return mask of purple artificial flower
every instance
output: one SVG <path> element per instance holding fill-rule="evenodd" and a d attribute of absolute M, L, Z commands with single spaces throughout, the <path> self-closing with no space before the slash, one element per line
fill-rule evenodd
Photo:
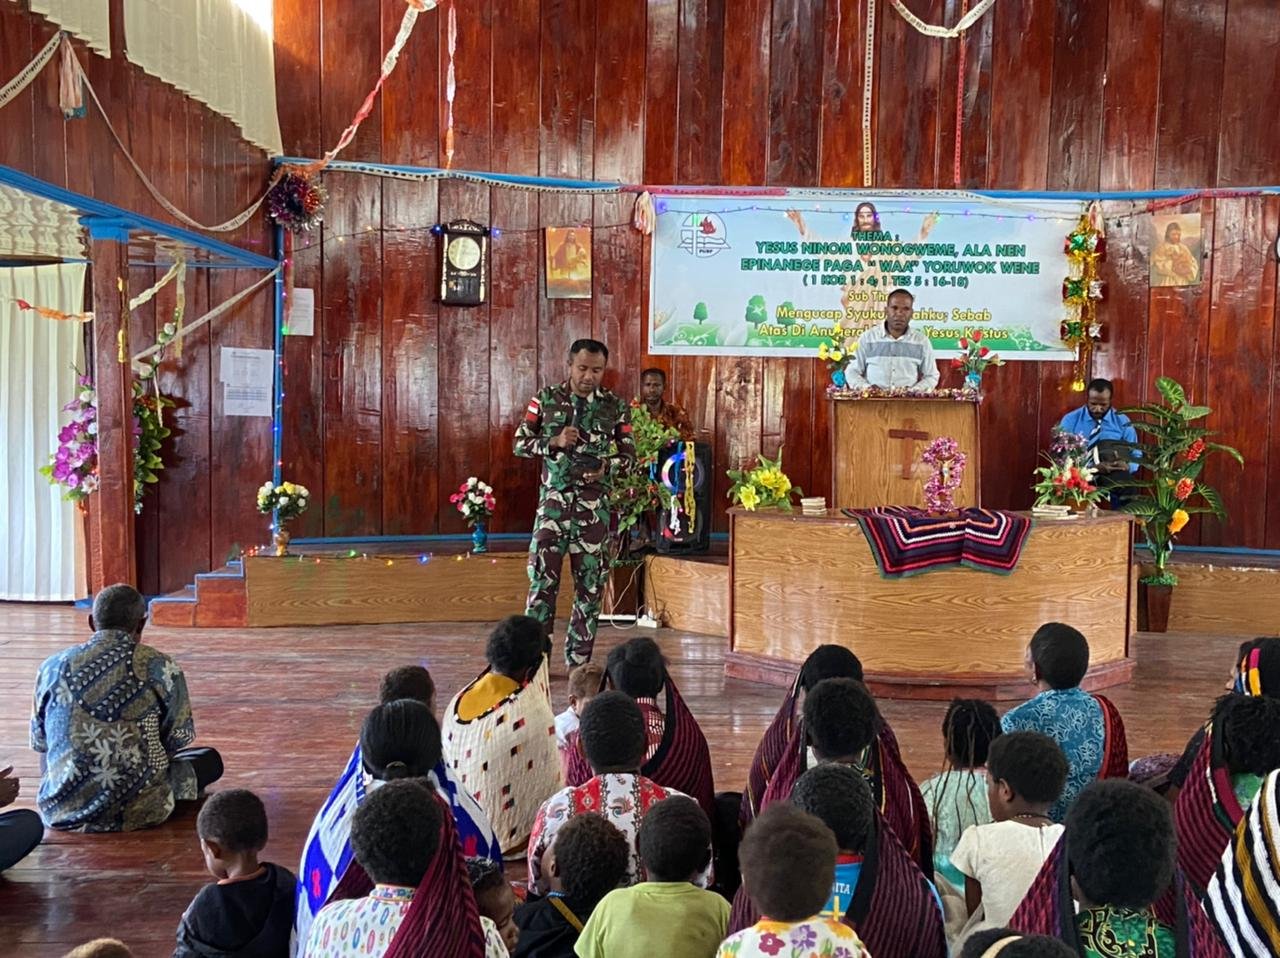
<path fill-rule="evenodd" d="M 77 488 L 80 484 L 81 479 L 77 473 L 71 472 L 66 478 L 64 484 L 73 489 Z"/>

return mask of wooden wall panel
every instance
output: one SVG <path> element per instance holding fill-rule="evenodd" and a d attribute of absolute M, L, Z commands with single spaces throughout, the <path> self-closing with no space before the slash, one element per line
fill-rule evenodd
<path fill-rule="evenodd" d="M 651 358 L 645 352 L 648 244 L 630 228 L 631 197 L 570 198 L 458 184 L 436 185 L 328 174 L 331 199 L 324 231 L 298 238 L 291 253 L 294 283 L 317 290 L 316 335 L 285 340 L 285 474 L 310 486 L 318 506 L 295 527 L 298 534 L 426 534 L 464 529 L 446 497 L 466 475 L 484 475 L 500 488 L 495 532 L 529 529 L 538 464 L 513 459 L 509 437 L 532 391 L 561 377 L 570 340 L 593 334 L 611 346 L 609 384 L 630 397 L 646 364 L 668 369 L 670 388 L 715 451 L 717 528 L 723 529 L 724 468 L 781 444 L 793 482 L 822 495 L 830 468 L 825 370 L 814 360 Z M 865 4 L 859 0 L 613 0 L 486 0 L 458 6 L 454 167 L 662 184 L 856 185 L 861 182 L 861 115 Z M 958 41 L 922 38 L 889 6 L 879 9 L 875 105 L 877 186 L 952 186 L 956 125 L 962 130 L 961 185 L 974 188 L 1066 189 L 1234 186 L 1280 182 L 1280 125 L 1257 122 L 1257 91 L 1278 78 L 1280 24 L 1266 0 L 1117 0 L 1085 4 L 1000 3 Z M 1149 220 L 1118 204 L 1108 208 L 1106 331 L 1092 371 L 1116 379 L 1120 404 L 1147 399 L 1155 375 L 1174 375 L 1217 409 L 1256 409 L 1248 432 L 1222 418 L 1250 460 L 1243 473 L 1217 464 L 1209 473 L 1230 499 L 1231 522 L 1191 527 L 1183 541 L 1280 547 L 1280 483 L 1271 450 L 1280 429 L 1274 260 L 1269 254 L 1280 211 L 1272 201 L 1226 199 L 1192 203 L 1212 244 L 1199 288 L 1148 290 Z M 175 588 L 265 528 L 248 501 L 268 462 L 270 437 L 259 422 L 223 420 L 215 348 L 270 343 L 270 296 L 264 292 L 243 317 L 200 336 L 162 372 L 162 383 L 184 401 L 154 519 L 167 532 L 140 568 L 162 588 Z M 334 142 L 367 92 L 404 9 L 399 0 L 364 0 L 276 0 L 277 87 L 286 153 L 315 156 Z M 144 167 L 199 218 L 225 218 L 266 179 L 266 159 L 240 142 L 229 122 L 126 64 L 85 54 L 85 68 Z M 0 141 L 0 162 L 159 215 L 95 115 L 68 124 L 52 111 L 57 87 L 45 76 L 4 111 L 5 128 L 26 131 Z M 985 504 L 1026 505 L 1030 470 L 1053 422 L 1076 403 L 1068 365 L 1016 363 L 995 371 L 982 413 Z M 442 166 L 448 17 L 425 13 L 373 113 L 343 158 Z M 464 216 L 492 225 L 490 302 L 478 310 L 442 309 L 437 302 L 438 221 Z M 592 227 L 594 299 L 547 301 L 543 287 L 544 226 Z M 12 4 L 0 4 L 0 50 L 6 62 L 25 62 L 53 29 Z M 190 278 L 191 316 L 235 288 L 246 274 Z M 917 0 L 911 9 L 931 23 L 955 23 L 961 0 Z M 266 252 L 271 234 L 256 218 L 231 239 Z M 173 302 L 163 296 L 143 324 L 159 323 Z M 960 48 L 965 50 L 964 96 L 956 108 Z"/>

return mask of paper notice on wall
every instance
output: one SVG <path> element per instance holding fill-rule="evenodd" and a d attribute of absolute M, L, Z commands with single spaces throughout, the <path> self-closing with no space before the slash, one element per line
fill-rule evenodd
<path fill-rule="evenodd" d="M 314 332 L 314 290 L 309 288 L 295 288 L 292 293 L 286 318 L 284 330 L 285 335 L 298 336 L 312 336 Z"/>
<path fill-rule="evenodd" d="M 224 387 L 224 416 L 269 417 L 273 416 L 273 391 L 275 358 L 273 350 L 230 347 L 221 347 L 220 378 Z"/>

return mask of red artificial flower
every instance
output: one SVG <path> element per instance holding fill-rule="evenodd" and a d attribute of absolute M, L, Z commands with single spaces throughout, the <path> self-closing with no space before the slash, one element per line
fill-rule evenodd
<path fill-rule="evenodd" d="M 1203 440 L 1198 438 L 1191 445 L 1186 453 L 1186 458 L 1188 462 L 1194 462 L 1198 460 L 1204 452 L 1206 448 L 1206 444 Z"/>
<path fill-rule="evenodd" d="M 1179 501 L 1185 501 L 1194 490 L 1194 484 L 1193 480 L 1187 477 L 1182 477 L 1177 483 L 1175 489 L 1175 498 Z"/>
<path fill-rule="evenodd" d="M 952 359 L 952 364 L 953 368 L 959 369 L 964 367 L 964 363 L 963 359 L 957 357 Z"/>
<path fill-rule="evenodd" d="M 975 329 L 972 334 L 972 338 L 974 342 L 980 342 L 982 338 L 982 333 L 981 329 Z"/>
<path fill-rule="evenodd" d="M 990 352 L 989 348 L 984 346 L 979 349 L 979 357 L 986 357 Z"/>
<path fill-rule="evenodd" d="M 964 349 L 968 349 L 969 344 L 967 338 L 961 337 L 958 342 L 959 348 Z"/>

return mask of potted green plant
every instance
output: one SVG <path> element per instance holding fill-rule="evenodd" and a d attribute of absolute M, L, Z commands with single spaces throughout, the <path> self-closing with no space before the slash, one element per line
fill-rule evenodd
<path fill-rule="evenodd" d="M 1166 631 L 1173 586 L 1179 581 L 1168 565 L 1176 537 L 1194 514 L 1209 514 L 1221 520 L 1227 515 L 1218 492 L 1200 478 L 1209 455 L 1218 452 L 1228 454 L 1243 467 L 1244 459 L 1236 449 L 1209 440 L 1216 433 L 1198 423 L 1212 413 L 1210 407 L 1190 404 L 1183 386 L 1169 377 L 1159 377 L 1155 384 L 1163 402 L 1146 404 L 1125 411 L 1142 435 L 1139 477 L 1119 486 L 1137 493 L 1120 507 L 1136 517 L 1153 557 L 1154 572 L 1140 577 L 1139 628 L 1156 632 Z"/>

